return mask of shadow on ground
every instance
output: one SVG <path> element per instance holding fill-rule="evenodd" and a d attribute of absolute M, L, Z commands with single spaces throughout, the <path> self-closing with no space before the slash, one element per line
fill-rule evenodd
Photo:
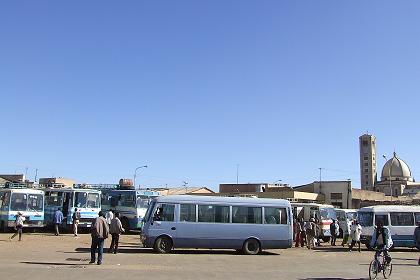
<path fill-rule="evenodd" d="M 365 280 L 370 278 L 340 278 L 328 277 L 322 278 L 324 277 L 319 277 L 315 278 L 303 278 L 299 280 Z"/>
<path fill-rule="evenodd" d="M 230 250 L 204 250 L 198 249 L 182 250 L 178 250 L 174 249 L 170 254 L 179 255 L 204 255 L 208 254 L 217 255 L 241 255 L 243 253 Z M 118 254 L 156 254 L 153 249 L 141 248 L 137 246 L 123 246 L 118 249 Z M 76 248 L 74 252 L 63 252 L 66 253 L 90 253 L 90 248 Z M 276 253 L 263 251 L 257 256 L 280 255 Z M 107 254 L 107 250 L 108 249 L 104 248 L 104 254 Z"/>

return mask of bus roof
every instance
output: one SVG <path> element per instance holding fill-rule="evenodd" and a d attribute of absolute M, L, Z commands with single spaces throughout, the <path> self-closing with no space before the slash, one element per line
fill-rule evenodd
<path fill-rule="evenodd" d="M 40 194 L 44 194 L 44 191 L 42 190 L 30 188 L 12 188 L 8 189 L 0 189 L 0 192 L 3 192 L 10 191 L 14 193 L 25 193 Z"/>
<path fill-rule="evenodd" d="M 345 209 L 338 208 L 334 209 L 337 211 L 341 211 L 346 213 L 350 213 L 357 212 L 357 209 Z"/>
<path fill-rule="evenodd" d="M 100 190 L 92 189 L 88 189 L 70 188 L 46 188 L 45 191 L 56 192 L 88 192 L 97 193 L 101 193 L 101 191 Z"/>
<path fill-rule="evenodd" d="M 124 189 L 105 189 L 107 190 L 102 190 L 103 193 L 127 193 L 131 192 L 136 194 L 137 195 L 144 195 L 155 196 L 159 196 L 159 193 L 154 191 L 146 190 L 125 189 Z"/>
<path fill-rule="evenodd" d="M 231 197 L 207 196 L 184 195 L 171 195 L 158 197 L 156 199 L 157 202 L 176 203 L 186 202 L 195 203 L 212 203 L 233 204 L 256 205 L 273 205 L 290 206 L 290 202 L 288 200 L 280 199 L 256 198 Z"/>
<path fill-rule="evenodd" d="M 372 206 L 360 208 L 359 211 L 366 212 L 420 212 L 420 206 L 416 206 L 396 205 L 378 205 L 376 206 Z"/>
<path fill-rule="evenodd" d="M 327 204 L 311 203 L 305 203 L 297 202 L 299 203 L 292 202 L 291 205 L 294 206 L 312 206 L 323 207 L 334 208 L 334 206 L 332 205 Z"/>

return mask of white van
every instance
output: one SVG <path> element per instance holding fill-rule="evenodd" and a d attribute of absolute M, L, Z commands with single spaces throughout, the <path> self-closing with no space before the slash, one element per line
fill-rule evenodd
<path fill-rule="evenodd" d="M 153 248 L 159 253 L 168 253 L 174 248 L 202 248 L 242 250 L 245 254 L 256 254 L 265 249 L 291 248 L 292 244 L 292 215 L 290 203 L 286 200 L 280 199 L 248 198 L 201 196 L 175 195 L 173 196 L 164 196 L 153 199 L 144 217 L 141 238 L 144 247 Z"/>
<path fill-rule="evenodd" d="M 389 206 L 374 206 L 361 208 L 358 212 L 358 220 L 362 228 L 361 242 L 365 244 L 368 248 L 374 229 L 374 225 L 376 225 L 377 221 L 382 221 L 384 226 L 388 227 L 392 237 L 393 243 L 395 247 L 414 247 L 414 232 L 417 222 L 420 222 L 420 206 L 397 206 L 391 205 Z"/>

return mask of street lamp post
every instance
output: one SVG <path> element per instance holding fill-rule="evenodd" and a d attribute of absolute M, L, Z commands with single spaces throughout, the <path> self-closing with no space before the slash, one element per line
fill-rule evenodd
<path fill-rule="evenodd" d="M 393 198 L 392 183 L 391 178 L 392 164 L 392 160 L 390 161 L 389 172 L 389 186 L 390 188 L 391 202 Z M 385 155 L 383 155 L 383 158 L 388 161 L 387 158 L 387 156 Z"/>
<path fill-rule="evenodd" d="M 137 171 L 142 168 L 146 168 L 149 166 L 146 165 L 138 167 L 135 169 L 133 183 L 134 184 L 134 188 L 136 188 L 136 183 Z"/>

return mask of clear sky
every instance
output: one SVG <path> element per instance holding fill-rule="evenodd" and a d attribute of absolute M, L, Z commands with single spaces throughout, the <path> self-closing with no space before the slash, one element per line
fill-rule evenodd
<path fill-rule="evenodd" d="M 216 189 L 219 183 L 236 182 L 236 168 L 239 163 L 239 182 L 272 182 L 278 180 L 295 185 L 311 182 L 319 178 L 318 167 L 324 167 L 323 180 L 352 180 L 354 186 L 360 186 L 358 137 L 367 131 L 377 136 L 377 153 L 391 155 L 394 149 L 410 166 L 415 178 L 420 178 L 419 112 L 420 68 L 420 1 L 233 1 L 223 0 L 195 1 L 40 1 L 2 1 L 0 5 L 0 76 L 1 118 L 0 173 L 24 173 L 27 166 L 29 179 L 33 179 L 37 168 L 41 177 L 56 176 L 75 178 L 78 182 L 101 183 L 115 183 L 122 177 L 132 177 L 136 167 L 146 164 L 150 167 L 140 171 L 138 181 L 143 186 L 180 186 L 184 180 L 191 186 L 206 186 Z M 378 156 L 380 171 L 385 160 Z"/>

